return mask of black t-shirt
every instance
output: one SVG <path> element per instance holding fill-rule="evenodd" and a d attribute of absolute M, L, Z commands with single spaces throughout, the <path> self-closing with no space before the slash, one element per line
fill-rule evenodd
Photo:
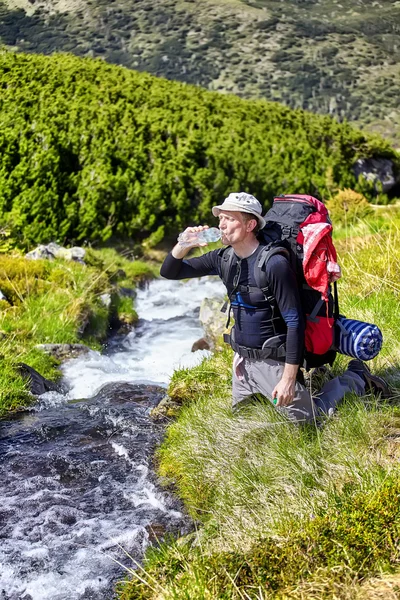
<path fill-rule="evenodd" d="M 264 267 L 269 288 L 276 301 L 274 312 L 260 289 L 253 290 L 249 292 L 234 292 L 231 301 L 235 321 L 234 330 L 236 343 L 251 348 L 261 348 L 265 341 L 278 333 L 287 333 L 286 352 L 286 362 L 290 364 L 301 364 L 304 340 L 304 323 L 301 307 L 296 276 L 289 262 L 285 256 L 277 254 L 271 257 Z M 171 253 L 167 256 L 161 268 L 160 274 L 167 279 L 181 279 L 198 277 L 208 275 L 220 275 L 218 268 L 219 263 L 218 250 L 214 250 L 202 256 L 189 259 L 175 259 Z M 258 287 L 254 275 L 254 269 L 259 253 L 264 246 L 260 245 L 250 257 L 243 259 L 238 259 L 239 267 L 234 262 L 227 285 L 228 291 L 232 290 L 232 280 L 240 267 L 239 286 Z"/>

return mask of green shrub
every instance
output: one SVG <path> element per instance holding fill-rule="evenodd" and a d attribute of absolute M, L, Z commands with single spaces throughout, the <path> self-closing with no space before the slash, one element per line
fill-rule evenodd
<path fill-rule="evenodd" d="M 366 198 L 362 194 L 348 188 L 341 190 L 336 194 L 327 202 L 327 206 L 334 224 L 351 224 L 372 214 L 373 210 Z"/>
<path fill-rule="evenodd" d="M 399 166 L 399 157 L 387 143 L 329 118 L 292 110 L 273 102 L 243 100 L 233 95 L 224 95 L 108 65 L 102 60 L 81 59 L 67 55 L 45 56 L 17 54 L 3 51 L 0 55 L 0 82 L 2 89 L 2 108 L 0 116 L 0 216 L 27 244 L 53 241 L 106 241 L 112 237 L 133 239 L 136 244 L 146 241 L 148 248 L 159 243 L 165 235 L 174 234 L 188 224 L 212 221 L 210 209 L 234 189 L 251 191 L 267 208 L 276 191 L 328 194 L 325 173 L 331 167 L 333 188 L 358 187 L 351 167 L 359 157 L 389 158 Z M 299 86 L 294 74 L 293 86 Z M 313 68 L 313 77 L 320 77 Z"/>

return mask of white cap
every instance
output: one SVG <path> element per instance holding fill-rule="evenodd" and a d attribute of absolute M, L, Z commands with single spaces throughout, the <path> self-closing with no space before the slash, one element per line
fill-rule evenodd
<path fill-rule="evenodd" d="M 266 222 L 262 215 L 262 207 L 259 201 L 253 196 L 244 192 L 240 192 L 238 193 L 230 193 L 221 205 L 212 207 L 212 214 L 217 217 L 221 210 L 230 211 L 237 211 L 252 214 L 257 220 L 260 228 L 264 227 Z"/>

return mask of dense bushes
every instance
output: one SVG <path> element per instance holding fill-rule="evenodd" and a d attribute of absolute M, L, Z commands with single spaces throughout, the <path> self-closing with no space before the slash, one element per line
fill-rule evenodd
<path fill-rule="evenodd" d="M 331 0 L 286 0 L 278 2 L 258 0 L 190 2 L 145 0 L 105 2 L 81 1 L 77 11 L 73 3 L 66 3 L 61 12 L 57 12 L 57 5 L 21 0 L 18 5 L 28 7 L 26 11 L 10 7 L 12 2 L 0 3 L 0 42 L 22 51 L 49 54 L 56 51 L 72 51 L 75 55 L 98 56 L 108 61 L 171 79 L 235 93 L 246 98 L 264 97 L 282 102 L 291 107 L 332 114 L 341 119 L 356 120 L 365 125 L 372 123 L 398 144 L 400 137 L 398 101 L 399 91 L 398 70 L 392 66 L 400 61 L 400 53 L 396 35 L 399 21 L 400 7 L 392 0 L 369 3 L 367 15 L 362 1 L 341 0 L 340 7 Z M 311 78 L 307 71 L 311 64 L 315 68 Z M 286 50 L 292 55 L 290 60 L 284 59 Z M 390 83 L 384 81 L 385 76 L 393 78 Z M 281 61 L 279 49 L 284 51 Z"/>
<path fill-rule="evenodd" d="M 232 190 L 249 190 L 267 206 L 275 192 L 293 191 L 323 195 L 327 190 L 326 169 L 336 187 L 358 187 L 351 167 L 356 159 L 383 156 L 399 161 L 389 145 L 330 119 L 288 109 L 275 103 L 242 100 L 155 78 L 91 60 L 62 55 L 44 57 L 1 52 L 0 57 L 1 112 L 0 117 L 0 217 L 22 233 L 26 242 L 108 239 L 111 235 L 130 236 L 156 244 L 167 233 L 179 229 L 190 222 L 201 222 L 210 219 L 210 207 Z"/>

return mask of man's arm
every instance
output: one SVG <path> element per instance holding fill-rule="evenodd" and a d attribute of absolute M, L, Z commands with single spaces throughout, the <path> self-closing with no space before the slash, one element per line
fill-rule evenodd
<path fill-rule="evenodd" d="M 269 284 L 278 306 L 280 312 L 287 326 L 286 359 L 282 378 L 273 391 L 273 395 L 277 400 L 277 406 L 286 406 L 292 403 L 294 398 L 297 372 L 302 359 L 304 343 L 304 323 L 296 276 L 287 258 L 281 255 L 276 255 L 271 258 L 267 265 L 267 275 Z"/>
<path fill-rule="evenodd" d="M 276 406 L 288 406 L 294 401 L 296 379 L 299 365 L 294 365 L 287 363 L 285 363 L 284 371 L 281 379 L 275 387 L 272 393 L 273 399 L 276 399 Z"/>
<path fill-rule="evenodd" d="M 204 242 L 193 241 L 195 242 L 189 246 L 183 246 L 178 242 L 167 256 L 162 265 L 160 271 L 161 276 L 170 279 L 175 280 L 199 277 L 207 275 L 218 275 L 216 268 L 218 250 L 211 251 L 199 257 L 183 260 L 192 248 L 197 247 L 203 247 L 208 245 Z M 208 227 L 199 226 L 197 227 L 189 227 L 184 232 L 193 233 L 201 231 Z"/>
<path fill-rule="evenodd" d="M 182 260 L 189 252 L 192 248 L 190 247 L 182 247 L 178 242 L 173 248 L 171 252 L 171 254 L 174 258 Z"/>

